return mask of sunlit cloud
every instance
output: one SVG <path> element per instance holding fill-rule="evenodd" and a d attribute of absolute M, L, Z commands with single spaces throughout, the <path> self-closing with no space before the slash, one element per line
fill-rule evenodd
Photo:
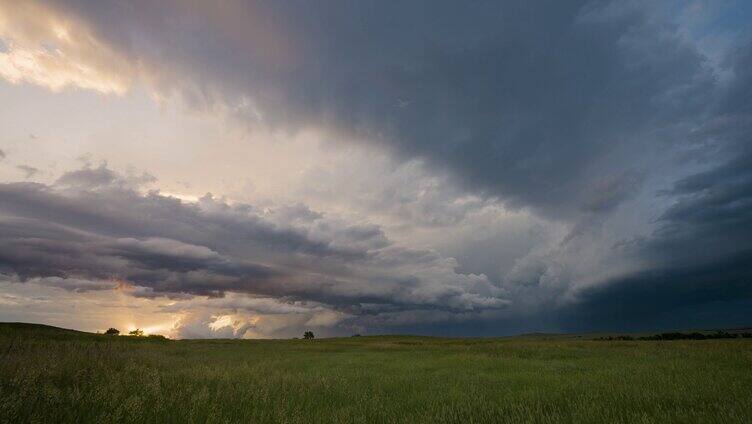
<path fill-rule="evenodd" d="M 92 90 L 105 94 L 124 94 L 128 89 L 134 67 L 122 57 L 97 40 L 85 27 L 33 2 L 0 1 L 0 42 L 3 47 L 0 51 L 0 76 L 12 84 L 28 83 L 42 86 L 54 91 L 60 91 L 67 88 L 76 88 Z"/>
<path fill-rule="evenodd" d="M 75 87 L 94 90 L 106 94 L 124 94 L 127 89 L 127 83 L 120 78 L 103 74 L 85 64 L 70 60 L 60 51 L 51 52 L 39 50 L 30 50 L 17 46 L 13 43 L 7 43 L 8 51 L 0 54 L 0 76 L 12 83 L 30 83 L 44 86 L 54 91 L 58 91 L 70 87 Z"/>

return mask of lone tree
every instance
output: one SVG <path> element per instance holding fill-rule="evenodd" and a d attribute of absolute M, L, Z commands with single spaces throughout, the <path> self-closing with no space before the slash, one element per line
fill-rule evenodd
<path fill-rule="evenodd" d="M 119 335 L 119 330 L 115 328 L 108 328 L 110 329 L 106 330 L 104 334 L 107 335 Z"/>
<path fill-rule="evenodd" d="M 129 332 L 129 335 L 133 336 L 140 337 L 144 335 L 143 330 L 139 329 L 136 329 Z"/>
<path fill-rule="evenodd" d="M 314 333 L 311 331 L 305 331 L 303 337 L 303 338 L 308 340 L 313 339 L 315 338 Z"/>

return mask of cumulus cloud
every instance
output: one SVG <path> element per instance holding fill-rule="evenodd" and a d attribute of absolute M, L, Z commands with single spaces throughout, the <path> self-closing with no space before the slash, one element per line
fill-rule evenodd
<path fill-rule="evenodd" d="M 286 300 L 235 293 L 231 293 L 223 298 L 197 298 L 181 300 L 162 307 L 163 313 L 179 313 L 183 317 L 175 323 L 171 331 L 171 336 L 179 338 L 237 338 L 298 337 L 306 330 L 314 330 L 319 336 L 332 335 L 348 335 L 364 329 L 354 322 L 355 316 L 335 310 L 316 302 Z"/>
<path fill-rule="evenodd" d="M 182 294 L 221 297 L 230 292 L 319 302 L 334 310 L 349 311 L 364 303 L 400 308 L 427 307 L 467 311 L 504 307 L 508 302 L 498 288 L 483 275 L 457 273 L 457 262 L 431 251 L 401 247 L 389 241 L 377 226 L 347 223 L 302 209 L 304 218 L 294 225 L 274 223 L 249 204 L 229 204 L 207 195 L 194 205 L 153 192 L 141 193 L 120 183 L 123 177 L 101 166 L 94 174 L 95 178 L 81 178 L 92 170 L 77 170 L 62 176 L 55 185 L 16 183 L 0 185 L 2 220 L 0 270 L 24 280 L 38 278 L 58 278 L 50 281 L 101 280 L 116 281 L 146 289 L 133 294 L 137 296 L 173 296 Z M 282 215 L 291 215 L 288 207 Z"/>

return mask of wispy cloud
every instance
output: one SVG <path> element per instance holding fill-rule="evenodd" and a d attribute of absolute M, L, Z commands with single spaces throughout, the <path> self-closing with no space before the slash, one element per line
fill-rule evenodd
<path fill-rule="evenodd" d="M 39 173 L 39 169 L 36 168 L 28 165 L 18 165 L 17 168 L 18 169 L 23 172 L 26 179 L 32 178 L 33 177 L 37 174 Z"/>

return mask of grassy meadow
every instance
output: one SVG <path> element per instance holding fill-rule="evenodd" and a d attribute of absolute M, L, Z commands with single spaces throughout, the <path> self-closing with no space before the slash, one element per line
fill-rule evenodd
<path fill-rule="evenodd" d="M 178 422 L 379 423 L 490 422 L 655 423 L 678 422 L 752 423 L 752 339 L 653 341 L 602 341 L 571 337 L 528 337 L 493 339 L 449 339 L 400 336 L 359 337 L 312 340 L 196 340 L 176 341 L 90 334 L 33 325 L 0 324 L 0 423 L 49 422 Z"/>

